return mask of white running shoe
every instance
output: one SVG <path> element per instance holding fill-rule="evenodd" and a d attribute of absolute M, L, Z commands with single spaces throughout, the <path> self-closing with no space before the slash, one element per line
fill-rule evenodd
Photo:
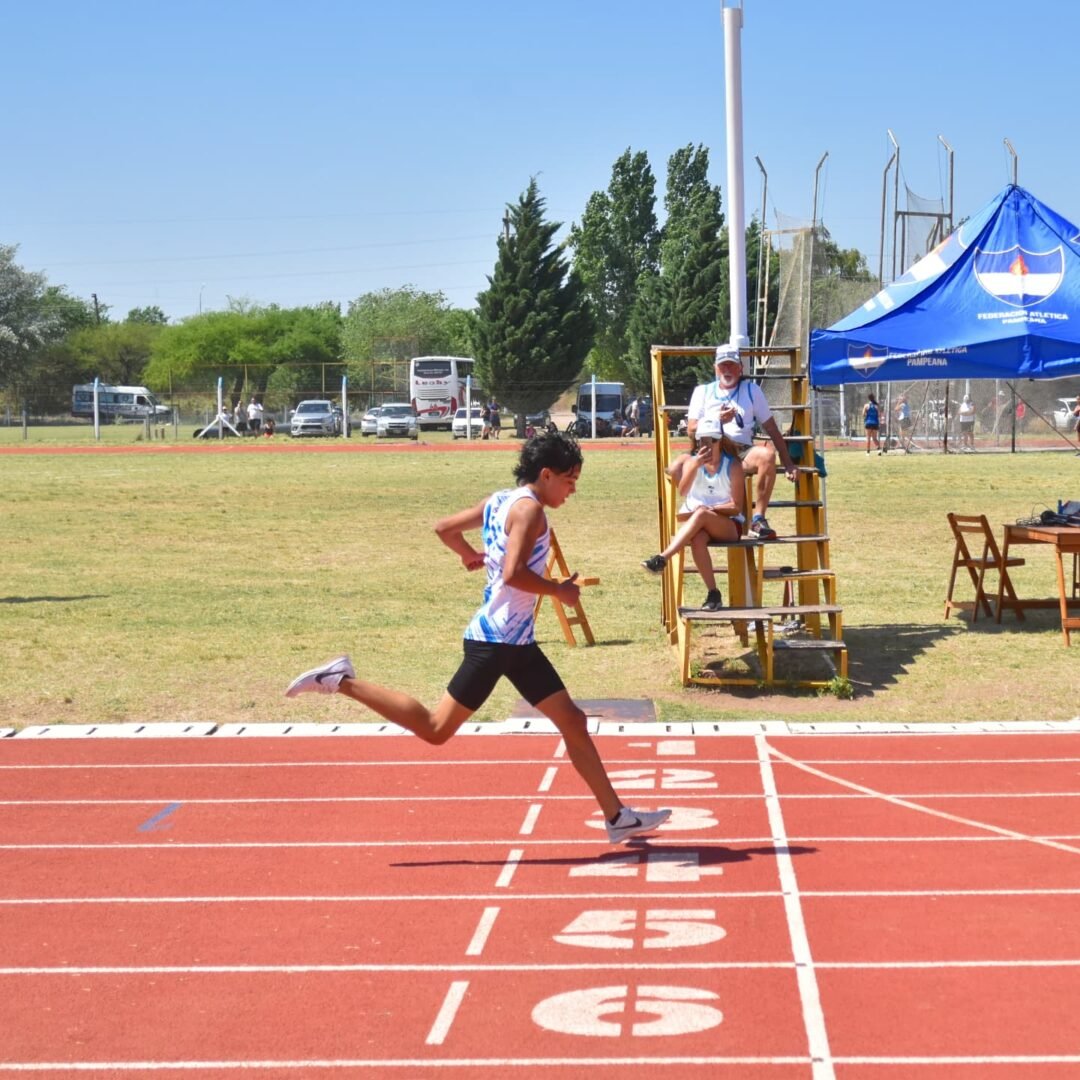
<path fill-rule="evenodd" d="M 634 810 L 628 807 L 623 807 L 615 823 L 605 822 L 609 841 L 614 844 L 621 843 L 639 834 L 651 831 L 668 820 L 672 812 L 669 808 L 651 812 Z"/>
<path fill-rule="evenodd" d="M 343 677 L 355 678 L 355 672 L 348 656 L 341 656 L 300 675 L 290 683 L 284 695 L 291 698 L 305 692 L 326 693 L 336 693 Z"/>

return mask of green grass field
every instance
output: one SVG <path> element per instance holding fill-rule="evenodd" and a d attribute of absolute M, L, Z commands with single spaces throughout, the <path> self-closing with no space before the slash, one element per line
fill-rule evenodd
<path fill-rule="evenodd" d="M 0 543 L 0 725 L 126 721 L 353 721 L 371 715 L 341 699 L 283 699 L 282 688 L 297 671 L 347 650 L 361 672 L 434 703 L 459 660 L 461 631 L 477 605 L 481 586 L 433 536 L 433 521 L 511 483 L 512 452 L 340 452 L 241 453 L 228 446 L 201 455 L 139 448 L 134 454 L 1 454 L 5 511 Z M 1066 650 L 1054 611 L 1034 612 L 1020 625 L 1007 612 L 1001 624 L 941 618 L 952 548 L 945 512 L 984 512 L 996 526 L 1080 495 L 1080 460 L 1071 453 L 969 456 L 829 454 L 827 487 L 829 526 L 856 695 L 850 702 L 811 693 L 689 691 L 677 686 L 674 657 L 659 628 L 659 584 L 638 567 L 657 548 L 651 451 L 589 448 L 578 495 L 551 517 L 571 567 L 602 580 L 583 594 L 597 647 L 568 648 L 549 606 L 540 617 L 539 636 L 576 698 L 652 698 L 662 718 L 799 718 L 906 721 L 1065 719 L 1076 715 L 1080 641 Z M 1022 597 L 1054 595 L 1051 551 L 1031 547 L 1014 577 Z M 482 720 L 506 717 L 516 696 L 503 686 L 479 715 Z"/>

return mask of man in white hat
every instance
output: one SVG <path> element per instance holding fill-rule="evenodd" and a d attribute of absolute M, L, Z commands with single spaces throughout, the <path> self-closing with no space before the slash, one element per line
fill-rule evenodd
<path fill-rule="evenodd" d="M 743 377 L 743 366 L 738 348 L 733 345 L 722 345 L 716 349 L 715 361 L 716 381 L 695 387 L 688 410 L 688 433 L 694 435 L 699 421 L 706 417 L 720 420 L 725 440 L 725 448 L 732 450 L 741 458 L 744 472 L 757 474 L 753 516 L 747 535 L 753 538 L 769 540 L 777 536 L 765 517 L 776 478 L 775 458 L 778 453 L 787 478 L 793 482 L 797 479 L 797 470 L 786 443 L 773 417 L 764 393 L 756 383 Z M 770 437 L 775 448 L 753 444 L 755 424 Z"/>

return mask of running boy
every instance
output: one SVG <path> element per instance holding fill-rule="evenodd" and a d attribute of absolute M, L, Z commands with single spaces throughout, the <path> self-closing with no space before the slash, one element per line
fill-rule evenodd
<path fill-rule="evenodd" d="M 576 575 L 559 584 L 544 576 L 551 538 L 544 510 L 558 508 L 575 492 L 583 461 L 577 442 L 561 432 L 536 435 L 523 446 L 514 474 L 518 488 L 496 492 L 486 501 L 437 522 L 436 533 L 469 572 L 485 566 L 487 577 L 483 604 L 464 631 L 464 659 L 433 712 L 408 695 L 359 679 L 346 655 L 296 677 L 284 693 L 290 698 L 305 692 L 342 693 L 434 745 L 442 745 L 485 703 L 501 676 L 506 676 L 525 700 L 554 722 L 564 739 L 570 760 L 597 800 L 604 815 L 609 840 L 615 844 L 656 828 L 670 817 L 671 810 L 639 811 L 625 807 L 615 792 L 587 730 L 586 715 L 571 699 L 559 676 L 534 639 L 534 607 L 537 596 L 549 595 L 572 607 L 580 598 Z M 483 551 L 476 550 L 463 534 L 481 528 Z"/>

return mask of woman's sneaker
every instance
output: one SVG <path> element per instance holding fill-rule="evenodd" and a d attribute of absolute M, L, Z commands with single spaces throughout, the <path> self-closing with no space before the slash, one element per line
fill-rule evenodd
<path fill-rule="evenodd" d="M 606 821 L 606 828 L 609 841 L 614 844 L 621 843 L 639 834 L 651 831 L 668 820 L 672 812 L 669 808 L 652 812 L 634 810 L 623 806 L 614 823 Z"/>
<path fill-rule="evenodd" d="M 658 554 L 643 561 L 641 564 L 644 569 L 650 573 L 658 575 L 664 571 L 667 561 L 662 555 Z"/>
<path fill-rule="evenodd" d="M 775 540 L 778 534 L 771 527 L 764 516 L 759 515 L 755 515 L 747 534 L 750 538 L 762 540 Z"/>
<path fill-rule="evenodd" d="M 703 610 L 712 612 L 719 611 L 723 606 L 722 594 L 718 589 L 708 590 L 706 598 L 702 606 Z"/>
<path fill-rule="evenodd" d="M 328 694 L 337 692 L 343 678 L 355 678 L 355 672 L 348 656 L 342 656 L 300 675 L 290 683 L 285 692 L 286 697 L 294 697 L 301 693 L 307 692 L 324 693 Z"/>

